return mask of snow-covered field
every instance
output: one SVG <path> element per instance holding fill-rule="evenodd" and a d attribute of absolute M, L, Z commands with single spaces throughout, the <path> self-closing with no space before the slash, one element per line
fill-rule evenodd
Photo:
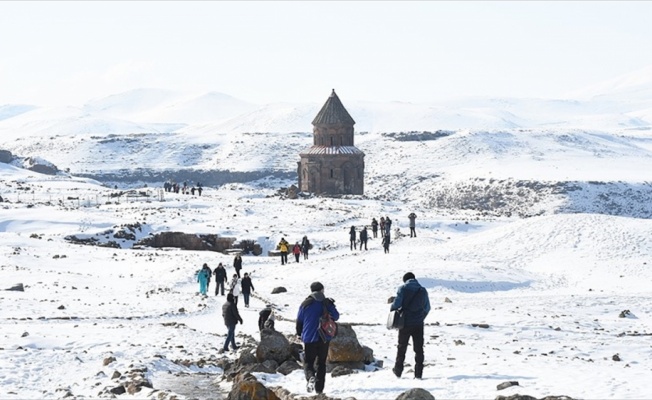
<path fill-rule="evenodd" d="M 211 233 L 258 241 L 265 250 L 262 256 L 244 256 L 244 272 L 251 273 L 257 296 L 249 309 L 241 308 L 245 325 L 238 325 L 237 342 L 247 341 L 246 335 L 257 338 L 257 315 L 266 302 L 273 303 L 282 317 L 292 320 L 312 281 L 320 280 L 341 311 L 341 322 L 354 323 L 361 344 L 371 347 L 384 368 L 326 380 L 326 393 L 335 398 L 392 399 L 409 388 L 422 387 L 438 398 L 492 398 L 499 394 L 566 395 L 576 398 L 640 399 L 648 397 L 652 354 L 647 335 L 652 334 L 651 303 L 652 222 L 648 219 L 592 214 L 549 214 L 530 218 L 468 218 L 462 215 L 445 217 L 423 206 L 416 198 L 411 202 L 386 202 L 362 198 L 342 199 L 315 198 L 287 200 L 256 184 L 207 188 L 201 197 L 177 194 L 108 201 L 111 190 L 86 180 L 46 176 L 0 164 L 3 202 L 0 211 L 0 257 L 3 287 L 24 283 L 25 292 L 0 291 L 0 397 L 11 399 L 61 398 L 70 393 L 78 399 L 108 396 L 103 389 L 117 386 L 111 375 L 143 366 L 156 389 L 184 392 L 171 376 L 189 374 L 227 392 L 230 387 L 213 361 L 227 334 L 221 316 L 222 296 L 200 297 L 193 273 L 205 262 L 212 267 L 223 261 L 231 274 L 232 257 L 217 253 L 168 249 L 121 249 L 74 245 L 63 240 L 66 235 L 111 236 L 108 232 L 124 224 L 142 223 L 141 237 L 156 231 Z M 412 271 L 429 292 L 433 308 L 426 326 L 426 367 L 423 381 L 411 380 L 409 366 L 403 379 L 396 379 L 390 370 L 395 356 L 396 333 L 383 327 L 389 306 L 386 300 L 395 293 L 406 271 Z M 369 251 L 349 251 L 347 228 L 370 223 L 371 217 L 390 216 L 401 232 L 407 233 L 407 214 L 413 210 L 418 216 L 417 238 L 397 237 L 385 255 L 378 239 L 371 239 Z M 293 243 L 306 234 L 315 246 L 308 260 L 281 266 L 278 258 L 265 256 L 283 236 Z M 306 394 L 303 374 L 297 370 L 288 376 L 256 373 L 267 386 L 281 386 L 296 394 Z M 290 321 L 279 321 L 276 328 L 288 334 L 295 329 Z M 497 391 L 498 383 L 515 380 L 521 385 Z M 120 397 L 146 398 L 149 388 L 139 393 Z M 285 286 L 289 292 L 271 295 L 276 286 Z M 103 360 L 112 355 L 116 361 L 104 367 Z M 631 312 L 625 319 L 618 316 L 624 309 Z M 68 200 L 75 191 L 82 200 Z M 472 324 L 489 324 L 487 329 Z"/>
<path fill-rule="evenodd" d="M 312 281 L 321 281 L 341 312 L 341 322 L 352 323 L 362 345 L 369 346 L 384 367 L 327 379 L 325 392 L 333 398 L 393 399 L 409 388 L 422 387 L 440 399 L 490 398 L 518 393 L 534 396 L 563 395 L 586 399 L 641 399 L 650 397 L 652 281 L 652 129 L 649 73 L 645 69 L 634 79 L 613 80 L 575 95 L 582 100 L 475 99 L 439 105 L 342 101 L 357 122 L 355 144 L 365 152 L 365 196 L 285 198 L 281 190 L 293 184 L 299 152 L 312 144 L 311 122 L 322 103 L 256 105 L 215 92 L 196 96 L 158 90 L 136 90 L 89 102 L 85 106 L 54 109 L 18 104 L 0 106 L 0 150 L 12 151 L 15 161 L 0 168 L 0 399 L 83 398 L 109 397 L 121 378 L 141 368 L 154 387 L 123 398 L 219 398 L 230 389 L 218 360 L 235 354 L 218 355 L 226 334 L 220 311 L 224 297 L 200 297 L 194 273 L 203 264 L 225 263 L 232 274 L 232 257 L 220 253 L 132 247 L 134 241 L 114 238 L 116 232 L 136 225 L 136 237 L 171 231 L 255 240 L 264 248 L 261 256 L 244 256 L 244 272 L 250 272 L 256 289 L 251 308 L 240 308 L 245 323 L 237 327 L 237 342 L 250 344 L 257 336 L 257 317 L 266 303 L 272 303 L 281 317 L 276 328 L 289 335 L 295 331 L 292 321 Z M 411 380 L 409 366 L 401 380 L 391 373 L 398 333 L 385 329 L 389 300 L 410 270 L 428 290 L 433 309 L 426 321 L 426 366 L 423 380 Z M 207 186 L 201 197 L 161 192 L 162 181 L 149 180 L 148 185 L 115 181 L 107 185 L 77 176 L 160 175 L 181 170 L 193 179 L 192 171 L 258 172 L 264 179 Z M 349 226 L 369 225 L 373 217 L 389 216 L 401 233 L 407 233 L 408 213 L 417 213 L 417 239 L 395 234 L 389 255 L 382 252 L 379 239 L 371 239 L 368 251 L 349 251 Z M 314 246 L 308 260 L 282 266 L 277 258 L 266 255 L 283 236 L 292 243 L 307 235 Z M 299 396 L 306 395 L 303 374 L 297 370 L 287 376 L 255 373 L 268 386 L 280 386 Z M 65 174 L 43 175 L 22 168 L 27 157 L 55 164 Z M 70 236 L 116 242 L 120 248 L 78 245 L 65 240 Z M 497 391 L 497 384 L 517 380 L 520 385 Z M 21 282 L 25 291 L 3 291 Z M 279 285 L 289 290 L 283 294 L 270 294 Z"/>

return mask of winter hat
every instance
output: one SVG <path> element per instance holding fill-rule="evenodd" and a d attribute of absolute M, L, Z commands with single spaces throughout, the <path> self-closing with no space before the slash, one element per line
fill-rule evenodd
<path fill-rule="evenodd" d="M 228 293 L 227 296 L 227 300 L 228 302 L 232 302 L 234 301 L 234 297 L 232 293 Z"/>
<path fill-rule="evenodd" d="M 313 282 L 310 286 L 310 290 L 313 292 L 318 292 L 324 289 L 324 285 L 319 282 Z"/>
<path fill-rule="evenodd" d="M 407 282 L 410 279 L 416 279 L 414 274 L 411 272 L 407 272 L 403 277 L 403 282 Z"/>

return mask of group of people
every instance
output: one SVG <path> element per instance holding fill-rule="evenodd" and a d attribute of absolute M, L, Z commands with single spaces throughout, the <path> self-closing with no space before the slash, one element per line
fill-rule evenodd
<path fill-rule="evenodd" d="M 372 218 L 371 224 L 372 234 L 373 238 L 377 238 L 379 227 L 381 232 L 382 242 L 384 253 L 389 253 L 389 249 L 391 241 L 391 232 L 392 220 L 388 217 L 380 217 L 380 223 L 376 218 Z M 357 250 L 357 244 L 359 238 L 360 249 L 368 250 L 367 246 L 368 236 L 367 227 L 364 225 L 358 236 L 355 226 L 351 226 L 349 231 L 350 243 L 350 250 Z M 410 237 L 416 237 L 416 233 L 415 229 L 416 225 L 416 214 L 413 212 L 408 215 L 410 231 Z"/>
<path fill-rule="evenodd" d="M 323 314 L 328 313 L 333 320 L 337 321 L 340 315 L 335 305 L 335 300 L 325 297 L 323 284 L 319 282 L 313 282 L 310 286 L 311 293 L 300 305 L 296 320 L 296 333 L 301 339 L 304 344 L 304 373 L 307 383 L 307 391 L 322 394 L 325 386 L 326 364 L 330 342 L 332 338 L 321 331 L 320 324 Z M 389 311 L 402 310 L 405 322 L 403 327 L 399 329 L 397 355 L 392 371 L 399 379 L 402 375 L 409 341 L 411 338 L 415 355 L 414 377 L 422 380 L 424 365 L 424 326 L 425 320 L 431 309 L 427 291 L 418 281 L 412 272 L 408 272 L 403 277 L 403 284 L 399 288 Z"/>
<path fill-rule="evenodd" d="M 185 181 L 182 186 L 175 182 L 171 181 L 167 181 L 163 183 L 165 192 L 170 192 L 177 193 L 181 192 L 183 194 L 190 194 L 195 195 L 196 191 L 200 197 L 203 190 L 203 185 L 199 181 L 196 185 L 191 187 Z"/>
<path fill-rule="evenodd" d="M 309 251 L 311 247 L 310 241 L 308 240 L 307 236 L 303 236 L 301 243 L 297 242 L 292 247 L 292 253 L 295 257 L 295 262 L 298 263 L 300 262 L 301 255 L 303 255 L 303 259 L 307 261 L 308 257 Z M 287 257 L 290 250 L 290 245 L 283 236 L 277 246 L 277 248 L 280 252 L 281 258 L 281 265 L 284 265 L 289 262 Z"/>
<path fill-rule="evenodd" d="M 242 258 L 239 253 L 234 257 L 233 266 L 236 272 L 233 275 L 227 292 L 234 296 L 234 301 L 236 304 L 241 293 L 244 299 L 245 307 L 249 307 L 249 301 L 251 293 L 255 290 L 251 278 L 248 273 L 244 273 L 244 277 L 241 278 L 240 273 L 242 266 Z M 223 264 L 219 263 L 215 270 L 211 270 L 207 263 L 204 263 L 202 267 L 197 273 L 197 280 L 200 286 L 199 289 L 200 294 L 207 295 L 208 289 L 210 285 L 211 277 L 215 275 L 215 296 L 218 296 L 218 294 L 225 295 L 225 287 L 228 282 L 228 278 L 226 270 Z"/>
<path fill-rule="evenodd" d="M 334 338 L 325 333 L 321 327 L 324 315 L 329 314 L 332 320 L 337 321 L 340 316 L 333 299 L 325 296 L 323 283 L 313 282 L 310 286 L 310 295 L 300 304 L 296 320 L 296 333 L 301 339 L 304 345 L 304 373 L 307 384 L 306 388 L 308 392 L 323 393 L 325 385 L 326 367 L 330 341 Z M 408 346 L 411 338 L 415 355 L 414 378 L 422 379 L 424 366 L 424 322 L 431 309 L 427 291 L 418 281 L 412 271 L 403 275 L 403 281 L 390 307 L 390 311 L 401 310 L 404 317 L 404 325 L 398 330 L 398 342 L 396 359 L 392 371 L 399 379 L 402 375 Z M 238 297 L 241 292 L 245 300 L 245 307 L 249 307 L 249 297 L 254 288 L 247 272 L 240 282 L 240 271 L 242 267 L 242 260 L 239 254 L 234 258 L 234 268 L 237 272 L 233 275 L 225 303 L 222 308 L 224 322 L 227 328 L 227 335 L 223 348 L 226 352 L 230 346 L 233 350 L 238 349 L 235 339 L 235 328 L 238 323 L 243 324 L 243 320 L 238 310 Z M 259 314 L 258 325 L 259 330 L 274 329 L 275 316 L 272 305 L 268 304 Z M 372 218 L 372 231 L 375 239 L 380 224 L 384 244 L 390 240 L 391 219 L 381 217 L 381 223 Z M 216 278 L 216 296 L 220 288 L 223 296 L 227 274 L 221 262 L 212 273 Z M 199 273 L 200 291 L 205 295 L 210 281 L 210 268 L 205 264 Z M 305 235 L 301 244 L 298 241 L 292 249 L 298 263 L 300 254 L 304 253 L 304 259 L 308 258 L 309 241 Z M 290 245 L 283 237 L 278 246 L 282 256 L 282 264 L 287 263 L 287 255 Z M 364 226 L 360 232 L 360 249 L 367 249 L 367 230 Z M 410 221 L 411 237 L 416 237 L 415 226 L 416 215 L 412 212 L 408 217 Z M 351 249 L 357 248 L 355 225 L 350 229 Z M 387 243 L 386 253 L 389 247 Z"/>

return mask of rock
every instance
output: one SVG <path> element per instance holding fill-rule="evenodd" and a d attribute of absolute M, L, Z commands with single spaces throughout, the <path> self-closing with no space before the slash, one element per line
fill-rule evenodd
<path fill-rule="evenodd" d="M 103 365 L 106 366 L 116 361 L 116 358 L 112 356 L 108 357 L 103 360 Z"/>
<path fill-rule="evenodd" d="M 258 362 L 257 358 L 256 357 L 252 352 L 250 349 L 243 349 L 239 356 L 238 361 L 240 365 L 245 365 L 254 364 Z"/>
<path fill-rule="evenodd" d="M 155 235 L 147 237 L 136 243 L 137 246 L 148 246 L 158 248 L 166 248 L 170 247 L 188 250 L 204 250 L 222 252 L 231 248 L 236 241 L 236 238 L 222 237 L 213 234 L 201 235 L 189 233 L 177 232 L 162 232 Z"/>
<path fill-rule="evenodd" d="M 435 400 L 435 397 L 427 391 L 421 388 L 414 388 L 400 394 L 395 400 Z"/>
<path fill-rule="evenodd" d="M 363 362 L 365 359 L 365 353 L 357 338 L 357 336 L 350 324 L 338 324 L 338 332 L 336 337 L 331 340 L 329 348 L 327 361 L 332 363 L 347 362 Z"/>
<path fill-rule="evenodd" d="M 116 369 L 112 375 L 111 379 L 114 380 L 119 378 L 123 375 L 118 371 Z"/>
<path fill-rule="evenodd" d="M 331 376 L 334 377 L 343 376 L 355 373 L 355 371 L 349 368 L 341 366 L 335 366 L 331 372 Z"/>
<path fill-rule="evenodd" d="M 447 296 L 444 300 L 445 303 L 452 303 L 452 302 Z"/>
<path fill-rule="evenodd" d="M 519 385 L 518 381 L 507 381 L 497 385 L 497 390 L 502 390 L 513 386 L 517 386 Z"/>
<path fill-rule="evenodd" d="M 394 301 L 396 297 L 394 296 L 392 296 L 388 298 L 387 302 L 388 304 L 392 304 Z"/>
<path fill-rule="evenodd" d="M 10 151 L 6 150 L 0 150 L 0 162 L 3 163 L 9 163 L 13 161 L 14 157 L 12 153 Z"/>
<path fill-rule="evenodd" d="M 471 325 L 474 327 L 482 328 L 484 329 L 488 329 L 489 327 L 489 325 L 484 323 L 476 324 L 478 323 L 472 323 Z"/>
<path fill-rule="evenodd" d="M 50 175 L 56 175 L 59 171 L 57 167 L 52 163 L 41 158 L 37 157 L 29 157 L 23 160 L 23 167 L 29 170 L 43 174 Z"/>
<path fill-rule="evenodd" d="M 273 360 L 280 364 L 291 358 L 291 347 L 289 341 L 282 333 L 268 329 L 264 329 L 261 333 L 261 339 L 256 349 L 256 358 L 258 362 L 262 362 L 266 360 Z"/>
<path fill-rule="evenodd" d="M 267 388 L 261 383 L 254 379 L 248 379 L 236 383 L 233 385 L 231 390 L 228 395 L 227 400 L 280 400 L 278 396 L 271 390 Z"/>
<path fill-rule="evenodd" d="M 19 291 L 24 292 L 24 285 L 21 283 L 19 283 L 7 289 L 4 290 L 8 291 Z"/>
<path fill-rule="evenodd" d="M 21 336 L 21 337 L 25 337 L 29 336 L 29 333 L 28 332 L 24 332 Z"/>
<path fill-rule="evenodd" d="M 57 308 L 57 309 L 62 310 L 66 309 L 65 308 L 65 306 L 61 305 L 58 307 Z"/>
<path fill-rule="evenodd" d="M 621 361 L 621 357 L 620 359 L 619 354 L 616 354 L 612 356 L 612 360 L 615 361 Z"/>
<path fill-rule="evenodd" d="M 373 361 L 374 363 L 373 349 L 372 349 L 367 346 L 362 346 L 363 352 L 363 362 L 366 364 L 371 364 Z"/>
<path fill-rule="evenodd" d="M 631 310 L 624 310 L 619 314 L 619 318 L 626 318 L 632 315 L 630 311 Z"/>
<path fill-rule="evenodd" d="M 126 390 L 124 386 L 118 386 L 109 390 L 112 394 L 119 395 L 126 393 Z"/>
<path fill-rule="evenodd" d="M 298 370 L 302 369 L 302 365 L 301 367 L 295 360 L 289 360 L 284 362 L 277 368 L 276 372 L 280 373 L 284 375 L 287 375 L 296 370 Z"/>
<path fill-rule="evenodd" d="M 515 395 L 505 396 L 500 396 L 502 395 L 497 396 L 495 400 L 537 400 L 536 398 L 528 395 L 513 394 Z"/>
<path fill-rule="evenodd" d="M 283 287 L 277 287 L 273 289 L 271 293 L 274 294 L 282 293 L 287 292 L 287 289 Z"/>

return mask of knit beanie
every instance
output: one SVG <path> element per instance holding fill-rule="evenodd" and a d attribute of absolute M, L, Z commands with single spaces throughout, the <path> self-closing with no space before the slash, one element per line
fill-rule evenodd
<path fill-rule="evenodd" d="M 403 277 L 403 282 L 407 282 L 410 279 L 416 279 L 414 274 L 411 272 L 407 272 Z"/>
<path fill-rule="evenodd" d="M 310 286 L 310 290 L 313 292 L 318 292 L 324 289 L 324 286 L 319 282 L 313 282 Z"/>

